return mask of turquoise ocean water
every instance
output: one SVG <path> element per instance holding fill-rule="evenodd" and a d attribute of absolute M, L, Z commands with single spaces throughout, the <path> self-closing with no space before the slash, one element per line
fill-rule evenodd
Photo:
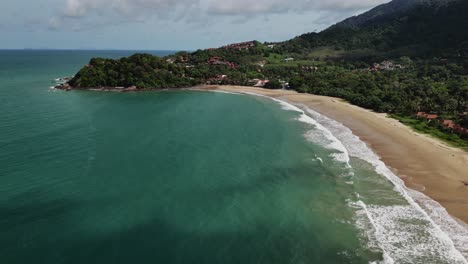
<path fill-rule="evenodd" d="M 339 124 L 309 109 L 299 108 L 263 97 L 221 93 L 182 91 L 115 93 L 76 91 L 69 92 L 50 90 L 51 82 L 54 78 L 72 75 L 91 58 L 97 56 L 113 58 L 130 55 L 133 51 L 0 51 L 0 263 L 371 263 L 466 263 L 466 238 L 454 236 L 450 231 L 461 230 L 454 222 L 433 217 L 437 204 L 423 195 L 406 189 L 360 140 Z M 155 56 L 168 53 L 155 51 Z"/>

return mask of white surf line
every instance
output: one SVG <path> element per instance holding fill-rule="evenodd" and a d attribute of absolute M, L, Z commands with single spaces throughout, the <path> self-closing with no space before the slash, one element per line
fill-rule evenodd
<path fill-rule="evenodd" d="M 334 131 L 334 135 L 338 135 L 337 137 L 344 141 L 344 145 L 348 146 L 351 155 L 360 158 L 369 162 L 373 165 L 377 173 L 387 178 L 395 187 L 396 191 L 403 195 L 408 202 L 424 215 L 437 230 L 442 239 L 447 242 L 456 250 L 455 255 L 458 255 L 463 262 L 461 263 L 467 263 L 466 259 L 468 254 L 468 230 L 449 215 L 445 208 L 435 201 L 420 192 L 409 188 L 404 184 L 403 180 L 387 167 L 377 154 L 364 142 L 360 138 L 353 134 L 351 130 L 335 120 L 331 119 L 312 110 L 307 108 L 307 112 L 316 118 L 320 123 L 320 120 L 329 124 L 328 128 Z M 401 208 L 393 208 L 397 211 Z"/>
<path fill-rule="evenodd" d="M 289 102 L 268 96 L 251 92 L 242 91 L 237 93 L 231 92 L 234 94 L 244 94 L 268 98 L 281 104 L 285 110 L 290 110 L 302 113 L 299 121 L 315 124 L 319 129 L 338 141 L 336 145 L 338 151 L 342 151 L 347 158 L 341 157 L 341 161 L 345 162 L 349 165 L 349 154 L 347 149 L 340 140 L 333 135 L 330 130 L 311 117 L 305 114 L 305 111 L 298 107 L 303 107 L 311 114 L 319 115 L 337 123 L 344 129 L 349 130 L 350 134 L 366 146 L 367 154 L 371 154 L 371 158 L 359 154 L 355 157 L 363 159 L 371 163 L 374 167 L 376 172 L 386 178 L 395 186 L 395 190 L 403 196 L 411 206 L 424 216 L 425 220 L 429 222 L 436 232 L 435 236 L 447 245 L 449 250 L 449 255 L 441 254 L 444 252 L 439 252 L 441 257 L 446 257 L 458 263 L 468 264 L 468 262 L 463 254 L 457 248 L 452 238 L 448 233 L 448 230 L 443 230 L 439 224 L 443 225 L 448 224 L 448 229 L 456 230 L 458 232 L 464 232 L 467 234 L 466 239 L 458 236 L 459 248 L 464 249 L 468 244 L 468 231 L 457 223 L 446 211 L 440 204 L 421 193 L 407 188 L 402 180 L 392 172 L 368 146 L 358 137 L 354 135 L 350 129 L 337 121 L 324 116 L 314 111 L 303 105 L 296 106 Z M 425 198 L 431 202 L 439 205 L 443 209 L 438 211 L 439 215 L 443 211 L 445 211 L 445 215 L 439 219 L 446 219 L 443 223 L 436 223 L 429 215 L 415 200 L 409 193 L 413 193 Z M 381 243 L 381 241 L 376 241 L 384 252 L 385 255 L 389 253 L 388 246 Z M 394 261 L 388 254 L 385 258 L 385 263 L 394 263 Z M 366 206 L 365 210 L 368 217 L 373 217 Z M 378 230 L 382 230 L 384 226 L 373 226 Z M 376 225 L 374 218 L 369 220 L 374 225 Z M 401 208 L 395 208 L 397 212 Z M 452 236 L 460 234 L 451 234 Z"/>
<path fill-rule="evenodd" d="M 233 92 L 221 90 L 207 90 L 196 88 L 182 88 L 181 90 L 191 91 L 204 92 L 210 92 L 226 94 L 240 95 L 244 95 L 243 93 L 237 92 Z"/>
<path fill-rule="evenodd" d="M 240 93 L 250 95 L 268 98 L 274 101 L 279 103 L 285 111 L 286 110 L 293 111 L 301 113 L 301 116 L 297 119 L 298 121 L 314 125 L 317 129 L 323 132 L 325 136 L 330 142 L 326 147 L 336 150 L 340 151 L 342 153 L 336 153 L 332 154 L 335 159 L 342 162 L 346 163 L 347 167 L 349 168 L 351 167 L 349 163 L 350 160 L 348 151 L 341 141 L 336 138 L 330 131 L 311 117 L 306 114 L 303 110 L 296 106 L 288 102 L 272 97 L 254 93 L 248 92 L 242 92 Z"/>

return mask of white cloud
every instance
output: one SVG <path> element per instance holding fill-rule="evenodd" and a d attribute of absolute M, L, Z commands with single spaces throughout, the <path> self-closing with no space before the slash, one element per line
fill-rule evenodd
<path fill-rule="evenodd" d="M 199 3 L 198 0 L 176 0 L 178 1 L 170 0 L 67 0 L 66 6 L 63 12 L 63 16 L 74 17 L 83 17 L 89 15 L 94 11 L 105 12 L 116 12 L 122 15 L 134 15 L 140 12 L 155 12 L 153 13 L 171 12 L 180 7 L 185 8 L 193 7 L 195 5 Z"/>
<path fill-rule="evenodd" d="M 123 0 L 67 0 L 66 5 L 61 15 L 69 17 L 83 17 L 89 15 L 94 11 L 107 12 L 117 12 L 120 14 L 133 15 L 140 12 L 158 14 L 163 14 L 171 13 L 178 9 L 186 11 L 195 9 L 204 13 L 223 15 L 238 15 L 261 14 L 291 12 L 301 12 L 309 10 L 333 10 L 337 11 L 350 10 L 359 10 L 369 8 L 388 1 L 389 0 L 330 0 L 326 1 L 320 0 L 220 0 Z M 186 13 L 187 16 L 198 14 Z"/>
<path fill-rule="evenodd" d="M 231 0 L 215 1 L 211 0 L 208 5 L 208 12 L 213 14 L 230 15 L 262 14 L 271 13 L 281 13 L 290 12 L 301 13 L 305 11 L 318 10 L 334 11 L 339 12 L 339 11 L 360 10 L 369 8 L 388 1 L 389 0 L 330 0 L 326 1 L 320 0 L 258 0 L 254 1 L 248 0 Z"/>
<path fill-rule="evenodd" d="M 92 28 L 93 24 L 99 25 L 134 22 L 141 23 L 149 21 L 182 21 L 188 24 L 208 24 L 217 22 L 223 17 L 236 17 L 243 20 L 231 20 L 235 21 L 248 21 L 244 18 L 261 15 L 280 14 L 299 14 L 309 12 L 326 12 L 332 17 L 342 17 L 353 14 L 358 10 L 364 10 L 390 0 L 330 0 L 326 1 L 320 0 L 67 0 L 65 4 L 49 22 L 49 29 L 57 30 L 61 28 L 70 29 Z"/>
<path fill-rule="evenodd" d="M 49 19 L 48 26 L 50 30 L 56 30 L 60 28 L 61 24 L 61 19 L 57 17 L 53 17 Z"/>

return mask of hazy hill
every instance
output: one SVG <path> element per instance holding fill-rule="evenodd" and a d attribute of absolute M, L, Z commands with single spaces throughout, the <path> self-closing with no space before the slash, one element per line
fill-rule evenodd
<path fill-rule="evenodd" d="M 436 56 L 446 56 L 453 57 L 468 54 L 468 32 L 466 28 L 468 24 L 468 1 L 464 0 L 396 0 L 379 6 L 358 16 L 349 18 L 319 33 L 308 33 L 283 43 L 284 47 L 288 50 L 297 52 L 325 46 L 348 51 L 366 49 L 368 54 L 384 54 L 388 56 L 417 56 L 421 57 Z"/>

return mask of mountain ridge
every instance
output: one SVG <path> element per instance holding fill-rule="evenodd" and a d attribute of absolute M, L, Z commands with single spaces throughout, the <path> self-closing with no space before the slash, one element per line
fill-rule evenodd
<path fill-rule="evenodd" d="M 395 0 L 371 10 L 360 16 L 345 20 L 319 33 L 309 33 L 281 43 L 262 43 L 254 41 L 233 44 L 213 49 L 198 50 L 194 52 L 181 52 L 161 58 L 147 54 L 138 54 L 116 60 L 94 58 L 67 83 L 57 88 L 67 90 L 78 89 L 130 91 L 188 87 L 206 84 L 253 86 L 273 89 L 286 88 L 301 92 L 342 98 L 353 104 L 379 112 L 386 112 L 410 120 L 416 128 L 451 142 L 457 146 L 468 147 L 468 30 L 468 0 L 413 0 L 406 2 Z M 441 122 L 422 123 L 411 118 L 418 113 L 435 114 Z M 439 124 L 451 124 L 450 128 Z"/>
<path fill-rule="evenodd" d="M 468 53 L 468 32 L 464 29 L 468 24 L 468 1 L 460 0 L 394 0 L 388 3 L 378 6 L 360 15 L 346 19 L 318 33 L 313 32 L 304 34 L 282 43 L 288 51 L 312 49 L 325 46 L 331 47 L 335 49 L 348 51 L 362 49 L 367 49 L 378 54 L 382 54 L 386 57 L 413 56 L 423 57 L 440 56 L 458 56 L 460 52 Z"/>
<path fill-rule="evenodd" d="M 389 2 L 379 5 L 362 14 L 350 17 L 346 19 L 331 26 L 324 30 L 327 30 L 336 26 L 342 26 L 357 27 L 363 24 L 382 17 L 387 17 L 400 14 L 418 6 L 425 5 L 434 8 L 438 8 L 446 5 L 453 2 L 460 1 L 462 0 L 394 0 Z"/>

